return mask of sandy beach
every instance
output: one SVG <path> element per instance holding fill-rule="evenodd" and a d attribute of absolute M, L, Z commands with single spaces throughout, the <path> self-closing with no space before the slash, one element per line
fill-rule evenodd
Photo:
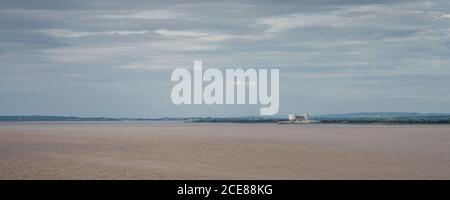
<path fill-rule="evenodd" d="M 252 124 L 241 124 L 153 122 L 0 122 L 0 179 L 450 179 L 450 126 L 446 125 L 326 125 L 322 124 L 306 125 Z"/>

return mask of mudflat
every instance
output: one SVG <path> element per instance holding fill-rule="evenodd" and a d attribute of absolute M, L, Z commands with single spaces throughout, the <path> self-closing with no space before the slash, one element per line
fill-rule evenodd
<path fill-rule="evenodd" d="M 330 125 L 321 124 L 301 125 L 193 123 L 171 122 L 0 122 L 0 179 L 450 179 L 450 125 Z"/>

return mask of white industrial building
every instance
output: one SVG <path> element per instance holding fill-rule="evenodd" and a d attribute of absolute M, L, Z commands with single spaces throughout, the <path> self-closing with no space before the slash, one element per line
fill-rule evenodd
<path fill-rule="evenodd" d="M 310 120 L 308 116 L 308 114 L 304 113 L 303 115 L 299 115 L 291 114 L 288 115 L 288 121 L 282 121 L 278 123 L 280 124 L 303 124 L 316 123 L 320 121 L 314 120 Z"/>

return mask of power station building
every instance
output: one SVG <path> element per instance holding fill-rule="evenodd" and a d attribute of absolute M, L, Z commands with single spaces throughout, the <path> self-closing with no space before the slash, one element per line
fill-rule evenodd
<path fill-rule="evenodd" d="M 298 115 L 290 114 L 288 116 L 288 120 L 291 121 L 306 121 L 308 120 L 308 116 L 306 113 L 302 115 Z"/>

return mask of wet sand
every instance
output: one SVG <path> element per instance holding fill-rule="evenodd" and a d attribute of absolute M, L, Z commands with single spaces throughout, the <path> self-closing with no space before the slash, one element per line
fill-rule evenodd
<path fill-rule="evenodd" d="M 450 126 L 446 125 L 326 125 L 320 124 L 308 125 L 248 124 L 209 124 L 148 122 L 0 122 L 0 179 L 450 179 Z"/>

